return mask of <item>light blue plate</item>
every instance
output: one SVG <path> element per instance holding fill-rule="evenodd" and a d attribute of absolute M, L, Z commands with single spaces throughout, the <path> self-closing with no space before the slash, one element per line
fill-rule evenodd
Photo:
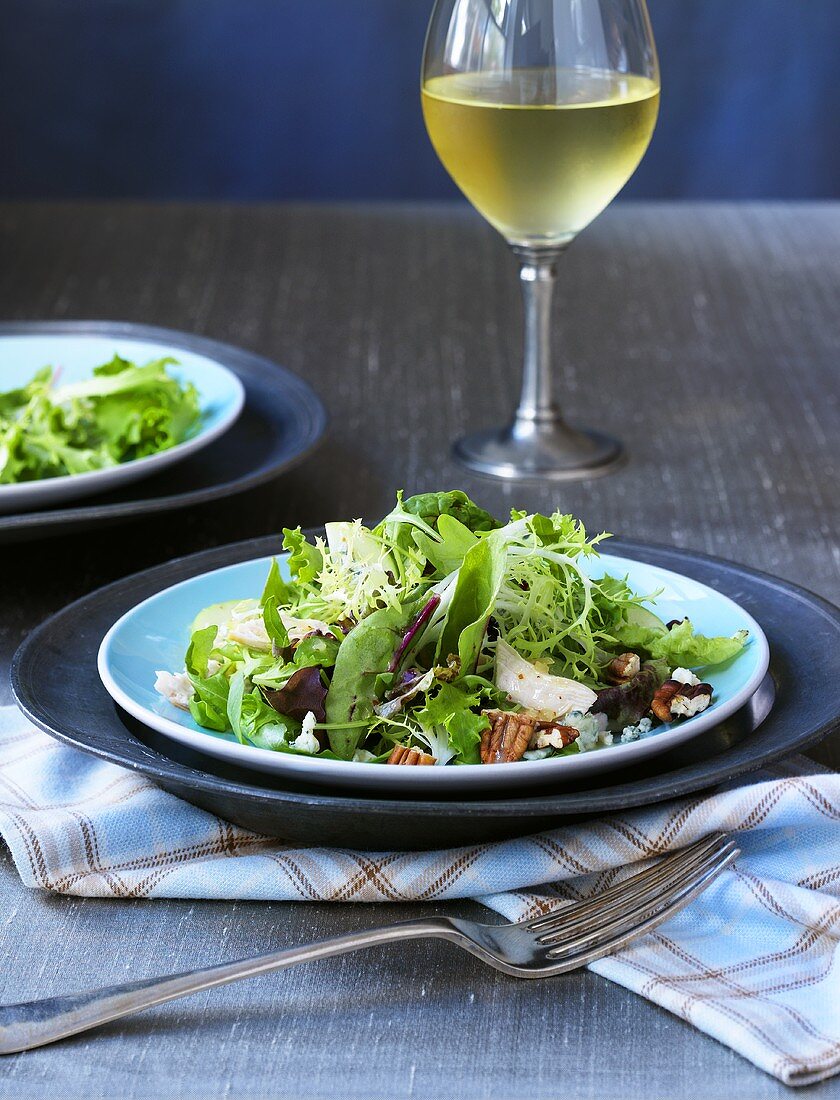
<path fill-rule="evenodd" d="M 243 386 L 234 373 L 213 359 L 182 348 L 173 349 L 164 343 L 105 335 L 64 333 L 60 334 L 10 334 L 0 336 L 0 392 L 28 383 L 36 371 L 47 365 L 61 368 L 60 383 L 81 381 L 90 377 L 94 367 L 110 360 L 115 354 L 140 364 L 169 356 L 178 362 L 169 368 L 173 376 L 184 382 L 192 382 L 198 391 L 202 413 L 201 420 L 189 438 L 171 449 L 108 469 L 32 482 L 0 486 L 0 513 L 26 510 L 72 500 L 109 490 L 158 472 L 207 446 L 232 426 L 242 409 L 245 397 Z"/>
<path fill-rule="evenodd" d="M 709 730 L 745 704 L 764 680 L 770 661 L 766 637 L 755 619 L 726 596 L 690 578 L 665 569 L 605 554 L 592 571 L 628 577 L 630 585 L 640 594 L 662 590 L 654 609 L 666 622 L 688 616 L 700 633 L 726 636 L 746 628 L 751 636 L 745 651 L 726 665 L 703 670 L 703 678 L 714 686 L 714 701 L 705 712 L 676 726 L 662 726 L 654 735 L 631 744 L 617 744 L 603 750 L 541 761 L 469 767 L 399 768 L 295 756 L 239 744 L 232 736 L 214 734 L 199 727 L 188 713 L 169 705 L 154 691 L 155 671 L 181 672 L 192 620 L 204 608 L 215 603 L 259 597 L 272 559 L 266 558 L 230 566 L 182 582 L 151 597 L 123 616 L 106 635 L 99 652 L 98 667 L 104 686 L 118 704 L 144 724 L 200 752 L 261 772 L 332 786 L 375 791 L 452 792 L 459 790 L 521 789 L 550 782 L 552 778 L 583 777 L 635 764 Z"/>

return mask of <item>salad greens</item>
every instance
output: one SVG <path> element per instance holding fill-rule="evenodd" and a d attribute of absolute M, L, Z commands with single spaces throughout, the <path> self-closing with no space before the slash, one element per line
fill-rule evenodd
<path fill-rule="evenodd" d="M 95 368 L 90 379 L 59 385 L 60 368 L 44 367 L 23 387 L 0 393 L 0 485 L 84 473 L 113 466 L 169 449 L 187 438 L 200 420 L 199 398 L 195 386 L 178 382 L 166 369 L 177 360 L 166 358 L 140 365 L 116 356 L 109 362 Z"/>
<path fill-rule="evenodd" d="M 710 703 L 713 689 L 690 670 L 731 660 L 745 647 L 746 634 L 712 639 L 696 634 L 689 620 L 666 625 L 646 606 L 657 594 L 632 592 L 625 578 L 599 575 L 595 563 L 604 534 L 591 538 L 574 516 L 513 514 L 504 524 L 459 491 L 398 498 L 394 510 L 372 529 L 357 521 L 326 524 L 325 538 L 309 542 L 300 530 L 284 530 L 289 580 L 273 561 L 261 597 L 207 608 L 194 622 L 183 673 L 159 672 L 157 690 L 208 730 L 235 735 L 242 743 L 283 752 L 365 762 L 389 760 L 395 748 L 393 763 L 448 764 L 496 763 L 566 754 L 647 735 L 657 722 L 697 714 Z"/>

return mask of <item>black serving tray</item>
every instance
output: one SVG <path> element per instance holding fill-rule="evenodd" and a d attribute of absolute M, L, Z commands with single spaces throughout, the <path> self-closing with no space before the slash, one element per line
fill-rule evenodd
<path fill-rule="evenodd" d="M 309 385 L 286 368 L 243 349 L 183 332 L 132 323 L 88 321 L 0 323 L 0 335 L 45 334 L 90 334 L 155 341 L 170 347 L 176 355 L 179 349 L 192 351 L 212 358 L 236 373 L 246 390 L 246 405 L 234 425 L 210 446 L 157 474 L 117 490 L 62 507 L 0 516 L 0 544 L 47 537 L 161 513 L 214 501 L 256 487 L 297 464 L 314 448 L 325 432 L 327 420 L 323 405 Z"/>
<path fill-rule="evenodd" d="M 750 703 L 717 728 L 648 763 L 572 786 L 558 784 L 512 797 L 485 796 L 421 799 L 328 793 L 313 785 L 280 783 L 242 768 L 229 766 L 172 743 L 119 711 L 101 684 L 95 667 L 98 645 L 114 621 L 140 601 L 170 585 L 212 569 L 277 552 L 280 540 L 270 537 L 191 555 L 117 582 L 74 603 L 36 629 L 19 648 L 12 665 L 12 690 L 26 717 L 58 740 L 118 765 L 139 771 L 172 793 L 244 827 L 287 840 L 380 850 L 457 846 L 538 832 L 570 821 L 658 802 L 714 787 L 811 746 L 840 725 L 840 610 L 806 590 L 750 569 L 696 553 L 621 540 L 610 543 L 615 552 L 688 575 L 732 597 L 756 617 L 767 634 L 771 651 L 770 673 Z"/>

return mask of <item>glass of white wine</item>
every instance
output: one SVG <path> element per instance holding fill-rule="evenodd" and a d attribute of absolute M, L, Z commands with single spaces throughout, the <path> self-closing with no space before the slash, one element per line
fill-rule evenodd
<path fill-rule="evenodd" d="M 430 139 L 445 168 L 476 209 L 505 237 L 519 261 L 526 320 L 524 384 L 513 424 L 467 437 L 454 445 L 457 457 L 472 470 L 499 477 L 565 479 L 596 476 L 610 471 L 621 458 L 621 444 L 599 433 L 572 429 L 564 420 L 554 394 L 551 360 L 551 308 L 559 257 L 582 230 L 611 202 L 637 168 L 651 139 L 658 115 L 660 86 L 658 60 L 645 0 L 437 0 L 428 32 L 422 74 L 423 111 Z"/>

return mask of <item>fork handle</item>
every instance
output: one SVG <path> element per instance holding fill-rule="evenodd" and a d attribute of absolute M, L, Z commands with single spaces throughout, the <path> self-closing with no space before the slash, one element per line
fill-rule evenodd
<path fill-rule="evenodd" d="M 428 917 L 346 935 L 306 945 L 184 973 L 113 986 L 78 994 L 32 1001 L 0 1007 L 0 1054 L 11 1054 L 42 1046 L 163 1003 L 204 990 L 322 958 L 331 957 L 390 942 L 429 937 L 456 939 L 459 935 L 446 918 Z"/>

